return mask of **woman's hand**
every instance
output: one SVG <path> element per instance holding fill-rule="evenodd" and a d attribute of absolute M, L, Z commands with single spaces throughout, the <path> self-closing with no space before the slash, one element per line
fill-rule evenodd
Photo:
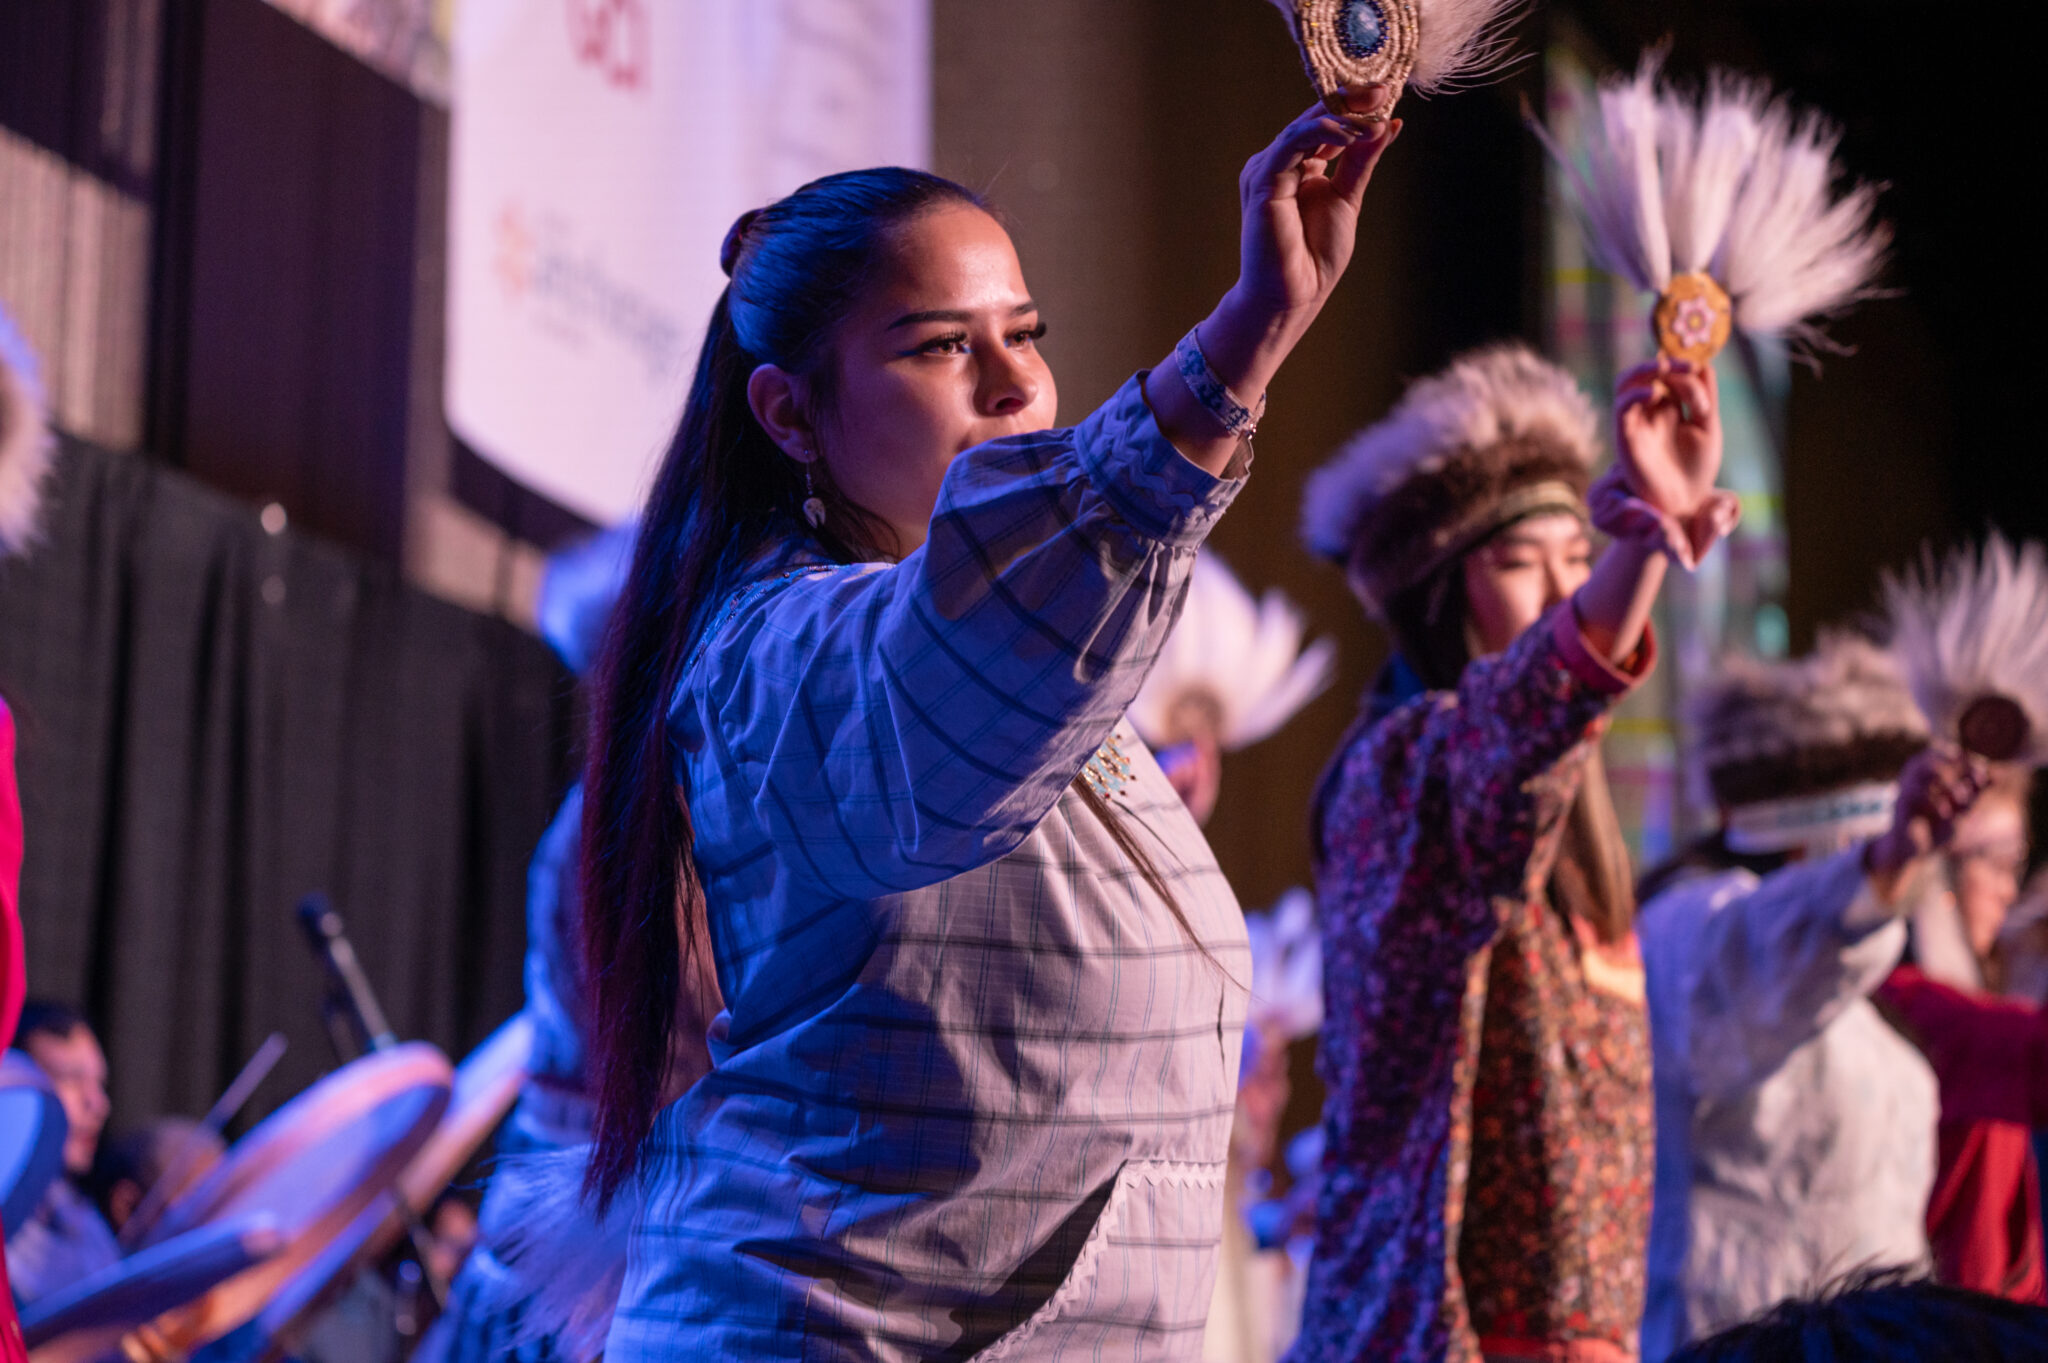
<path fill-rule="evenodd" d="M 1347 115 L 1338 119 L 1319 103 L 1289 125 L 1272 143 L 1247 163 L 1240 177 L 1242 226 L 1240 278 L 1197 331 L 1209 368 L 1240 401 L 1255 406 L 1283 361 L 1312 324 L 1351 259 L 1362 197 L 1380 157 L 1399 135 L 1402 122 L 1386 118 L 1396 92 L 1390 87 L 1376 84 L 1346 95 Z M 1146 391 L 1163 432 L 1193 463 L 1221 474 L 1239 452 L 1240 439 L 1222 430 L 1169 361 L 1153 369 Z"/>
<path fill-rule="evenodd" d="M 1715 487 L 1723 455 L 1723 434 L 1714 369 L 1661 358 L 1626 372 L 1617 383 L 1614 416 L 1618 466 L 1628 494 L 1639 505 L 1630 509 L 1658 521 L 1669 553 L 1688 568 L 1694 567 L 1710 545 L 1733 528 L 1740 513 L 1737 499 Z M 1596 524 L 1603 521 L 1596 496 Z"/>
<path fill-rule="evenodd" d="M 1989 763 L 1946 743 L 1937 743 L 1912 758 L 1902 774 L 1891 828 L 1865 846 L 1864 866 L 1879 896 L 1887 902 L 1895 899 L 1906 875 L 1916 861 L 1947 845 L 1957 824 L 1991 781 Z"/>
<path fill-rule="evenodd" d="M 1724 452 L 1716 375 L 1710 366 L 1701 370 L 1683 361 L 1661 359 L 1627 371 L 1616 384 L 1615 417 L 1617 451 L 1634 493 L 1659 510 L 1681 519 L 1691 515 L 1714 489 Z"/>
<path fill-rule="evenodd" d="M 1319 103 L 1289 125 L 1272 144 L 1248 161 L 1239 178 L 1242 220 L 1239 278 L 1231 294 L 1246 319 L 1284 325 L 1295 321 L 1304 332 L 1334 288 L 1352 257 L 1362 197 L 1378 160 L 1399 134 L 1401 122 L 1386 118 L 1395 93 L 1388 85 L 1372 85 L 1347 96 L 1348 115 L 1334 118 Z"/>

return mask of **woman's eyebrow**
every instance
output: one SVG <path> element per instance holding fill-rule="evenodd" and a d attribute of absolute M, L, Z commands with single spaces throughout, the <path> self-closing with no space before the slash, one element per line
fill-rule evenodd
<path fill-rule="evenodd" d="M 975 314 L 965 310 L 938 309 L 907 313 L 888 325 L 884 331 L 892 331 L 906 326 L 939 322 L 963 324 L 973 321 Z M 1035 301 L 1027 299 L 1010 310 L 1009 316 L 1015 317 L 1037 310 L 1038 306 Z"/>

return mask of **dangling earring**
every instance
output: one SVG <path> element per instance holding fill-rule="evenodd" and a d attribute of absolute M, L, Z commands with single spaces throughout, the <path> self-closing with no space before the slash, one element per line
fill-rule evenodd
<path fill-rule="evenodd" d="M 802 505 L 802 511 L 809 525 L 814 529 L 821 528 L 827 517 L 827 510 L 825 504 L 816 494 L 813 482 L 810 458 L 812 452 L 805 450 L 806 459 L 804 463 L 804 480 L 806 497 Z"/>

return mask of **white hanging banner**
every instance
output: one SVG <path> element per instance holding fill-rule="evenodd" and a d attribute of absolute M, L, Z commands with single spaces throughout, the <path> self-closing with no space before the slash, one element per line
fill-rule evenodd
<path fill-rule="evenodd" d="M 453 431 L 511 478 L 588 519 L 607 524 L 635 510 L 676 423 L 709 314 L 725 282 L 717 254 L 733 218 L 825 173 L 879 164 L 927 166 L 930 152 L 930 0 L 461 0 L 454 31 L 446 410 Z"/>

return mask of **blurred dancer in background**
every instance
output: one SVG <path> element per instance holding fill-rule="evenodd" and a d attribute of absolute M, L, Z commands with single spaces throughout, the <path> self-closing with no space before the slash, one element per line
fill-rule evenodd
<path fill-rule="evenodd" d="M 1856 1267 L 1918 1265 L 1928 1257 L 1923 1221 L 1935 1165 L 1936 1077 L 1869 999 L 1901 958 L 1916 884 L 1989 778 L 1982 762 L 1929 744 L 1929 729 L 1890 656 L 1859 637 L 1829 635 L 1809 658 L 1786 663 L 1733 658 L 1697 696 L 1690 716 L 1688 765 L 1703 773 L 1724 816 L 1719 833 L 1645 879 L 1640 925 L 1656 1049 L 1657 1187 L 1643 1356 L 1656 1363 L 1684 1343 L 1821 1288 Z"/>
<path fill-rule="evenodd" d="M 49 464 L 49 437 L 35 362 L 4 309 L 0 309 L 0 563 L 25 550 L 33 537 L 42 485 Z M 15 773 L 15 724 L 4 695 L 0 695 L 0 1050 L 12 1044 L 26 992 L 23 943 L 18 898 L 24 844 L 20 802 Z M 4 1249 L 0 1251 L 0 1363 L 20 1363 L 26 1354 L 15 1312 Z"/>
<path fill-rule="evenodd" d="M 530 1157 L 587 1145 L 593 1133 L 592 1100 L 586 1063 L 590 1000 L 577 947 L 582 927 L 578 911 L 583 792 L 580 783 L 570 790 L 534 853 L 528 877 L 525 1015 L 534 1027 L 533 1051 L 518 1103 L 498 1138 L 498 1162 L 476 1221 L 475 1245 L 452 1283 L 446 1310 L 423 1339 L 416 1357 L 423 1363 L 455 1359 L 463 1363 L 582 1363 L 561 1351 L 551 1333 L 527 1320 L 528 1287 L 507 1260 L 538 1169 Z M 628 522 L 551 558 L 543 579 L 537 611 L 541 634 L 574 673 L 586 676 L 597 655 L 625 574 L 638 524 Z M 705 1066 L 700 1059 L 685 1076 L 693 1080 Z"/>
<path fill-rule="evenodd" d="M 2032 1131 L 2048 1127 L 2048 1018 L 2039 1007 L 1995 996 L 1987 986 L 2003 975 L 1998 943 L 2028 859 L 2027 772 L 2009 768 L 1996 773 L 1993 783 L 1961 819 L 1941 861 L 1943 874 L 1925 899 L 1929 907 L 1914 916 L 1912 961 L 1897 968 L 1876 994 L 1876 1001 L 1931 1063 L 1940 1086 L 1937 1174 L 1925 1217 L 1937 1275 L 1944 1283 L 2048 1306 L 2048 1273 L 2044 1273 L 2041 1195 Z M 1925 949 L 1941 930 L 1935 923 L 1952 923 L 1957 953 Z"/>

